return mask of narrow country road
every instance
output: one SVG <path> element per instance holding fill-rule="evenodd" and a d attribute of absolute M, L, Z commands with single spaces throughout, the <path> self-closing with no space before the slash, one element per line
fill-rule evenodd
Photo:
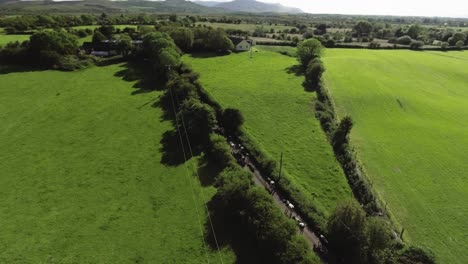
<path fill-rule="evenodd" d="M 302 231 L 299 227 L 299 223 L 305 223 L 302 218 L 295 210 L 290 208 L 283 198 L 278 195 L 276 191 L 273 191 L 272 197 L 277 205 L 284 211 L 287 216 L 292 218 L 294 217 L 297 219 L 296 224 L 299 232 L 304 236 L 310 247 L 315 252 L 314 248 L 322 248 L 322 244 L 320 239 L 318 235 L 313 232 L 306 224 Z M 272 185 L 266 181 L 267 177 L 263 177 L 260 172 L 254 164 L 246 156 L 245 163 L 240 160 L 236 158 L 239 165 L 253 174 L 253 179 L 256 185 L 261 186 L 271 193 L 271 190 L 274 190 L 274 184 Z M 230 147 L 232 153 L 242 153 L 243 150 L 239 149 L 239 145 L 229 142 Z M 324 261 L 323 257 L 321 261 Z"/>

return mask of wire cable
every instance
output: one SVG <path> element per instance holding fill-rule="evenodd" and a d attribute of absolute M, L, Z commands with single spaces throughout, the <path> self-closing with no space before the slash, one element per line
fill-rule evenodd
<path fill-rule="evenodd" d="M 176 128 L 178 132 L 180 142 L 182 149 L 184 160 L 185 167 L 186 171 L 186 178 L 189 183 L 192 195 L 192 199 L 194 203 L 197 215 L 197 219 L 199 224 L 200 232 L 202 237 L 207 263 L 210 263 L 207 251 L 207 247 L 202 226 L 201 218 L 200 213 L 197 206 L 196 205 L 196 197 L 193 186 L 192 182 L 190 180 L 189 172 L 187 162 L 187 156 L 186 154 L 182 136 L 180 130 Z M 176 127 L 178 127 L 179 122 L 175 106 L 174 99 L 171 86 L 170 88 L 169 86 L 169 90 L 171 97 L 172 107 L 176 123 Z"/>
<path fill-rule="evenodd" d="M 214 238 L 218 253 L 219 258 L 222 264 L 224 263 L 220 251 L 220 249 L 218 241 L 214 227 L 208 207 L 205 202 L 204 205 L 207 213 L 211 229 Z M 189 148 L 189 150 L 191 157 L 194 157 L 193 152 L 190 141 L 185 124 L 185 121 L 183 115 L 181 115 L 182 125 L 183 126 L 186 138 Z M 201 186 L 201 183 L 200 176 L 198 170 L 196 170 L 197 178 Z M 206 197 L 203 190 L 201 190 L 202 197 L 206 202 Z M 177 95 L 177 94 L 175 95 L 177 104 L 179 105 L 179 99 Z"/>

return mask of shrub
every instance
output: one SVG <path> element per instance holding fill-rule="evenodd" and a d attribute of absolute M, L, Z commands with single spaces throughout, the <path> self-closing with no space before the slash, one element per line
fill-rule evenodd
<path fill-rule="evenodd" d="M 223 169 L 227 167 L 234 166 L 236 163 L 234 159 L 231 154 L 230 149 L 224 137 L 216 134 L 211 134 L 209 138 L 209 142 L 205 153 L 208 158 L 217 166 Z"/>
<path fill-rule="evenodd" d="M 449 44 L 448 42 L 442 42 L 441 44 L 441 48 L 442 50 L 446 50 L 448 48 Z"/>
<path fill-rule="evenodd" d="M 456 43 L 457 48 L 462 49 L 464 46 L 464 41 L 461 40 Z"/>
<path fill-rule="evenodd" d="M 401 45 L 410 45 L 412 41 L 412 39 L 408 36 L 403 36 L 397 39 L 397 43 Z"/>
<path fill-rule="evenodd" d="M 410 45 L 410 49 L 417 50 L 423 49 L 422 48 L 424 45 L 425 44 L 421 41 L 412 41 Z"/>
<path fill-rule="evenodd" d="M 399 263 L 406 264 L 417 264 L 421 263 L 428 264 L 434 264 L 436 263 L 434 254 L 429 250 L 416 247 L 412 246 L 410 246 L 410 247 L 404 250 L 398 259 Z"/>
<path fill-rule="evenodd" d="M 230 108 L 226 108 L 223 112 L 222 120 L 224 128 L 226 129 L 230 132 L 237 133 L 243 124 L 245 120 L 242 114 L 239 110 Z"/>
<path fill-rule="evenodd" d="M 325 68 L 322 62 L 319 58 L 314 58 L 316 59 L 311 60 L 306 70 L 306 79 L 309 87 L 315 90 L 315 88 L 319 85 L 323 72 L 324 74 Z"/>
<path fill-rule="evenodd" d="M 345 263 L 360 263 L 360 262 L 365 244 L 365 237 L 366 215 L 360 205 L 354 200 L 350 200 L 348 201 L 337 206 L 337 207 L 330 217 L 327 226 L 327 231 L 330 250 L 345 260 Z"/>
<path fill-rule="evenodd" d="M 370 43 L 369 43 L 368 47 L 372 49 L 375 49 L 380 48 L 381 44 L 375 41 L 374 41 Z"/>

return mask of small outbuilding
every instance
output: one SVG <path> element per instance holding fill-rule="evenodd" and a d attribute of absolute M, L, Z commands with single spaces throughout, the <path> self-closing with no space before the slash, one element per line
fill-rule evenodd
<path fill-rule="evenodd" d="M 231 41 L 233 42 L 235 51 L 248 51 L 252 48 L 251 47 L 255 45 L 255 43 L 253 40 L 241 38 L 239 37 L 230 37 Z"/>

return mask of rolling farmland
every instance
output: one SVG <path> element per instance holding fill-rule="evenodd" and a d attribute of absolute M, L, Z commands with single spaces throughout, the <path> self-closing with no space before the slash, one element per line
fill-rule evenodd
<path fill-rule="evenodd" d="M 192 65 L 195 71 L 201 73 L 201 82 L 214 98 L 224 107 L 231 107 L 240 109 L 246 119 L 245 128 L 247 132 L 269 156 L 279 160 L 280 153 L 284 152 L 284 168 L 294 186 L 300 189 L 319 209 L 322 216 L 328 216 L 338 202 L 352 196 L 345 177 L 319 124 L 314 115 L 313 101 L 316 95 L 305 91 L 302 85 L 303 77 L 291 72 L 291 67 L 297 64 L 296 59 L 275 52 L 259 50 L 254 55 L 253 59 L 249 59 L 249 53 L 241 53 L 228 56 L 206 58 L 185 56 L 184 61 Z M 324 224 L 324 218 L 320 219 Z"/>
<path fill-rule="evenodd" d="M 197 164 L 195 159 L 188 163 L 188 172 L 184 166 L 168 166 L 161 164 L 163 134 L 173 129 L 170 121 L 162 121 L 162 110 L 152 106 L 160 92 L 134 94 L 134 84 L 114 75 L 125 69 L 121 64 L 72 72 L 47 71 L 0 74 L 0 238 L 0 263 L 201 263 L 207 261 L 220 261 L 215 250 L 205 250 L 201 232 L 207 219 L 200 194 L 203 190 L 206 199 L 210 199 L 216 190 L 212 186 L 202 187 L 194 175 Z M 233 263 L 236 257 L 228 248 L 221 253 L 225 263 Z"/>
<path fill-rule="evenodd" d="M 407 231 L 405 237 L 414 244 L 428 247 L 433 250 L 441 263 L 466 263 L 468 259 L 468 226 L 466 220 L 468 215 L 468 119 L 468 77 L 466 70 L 468 66 L 468 52 L 429 52 L 350 50 L 327 49 L 324 60 L 327 70 L 325 76 L 326 84 L 333 97 L 340 116 L 350 115 L 356 123 L 351 136 L 354 144 L 376 191 L 386 202 L 397 223 Z"/>

